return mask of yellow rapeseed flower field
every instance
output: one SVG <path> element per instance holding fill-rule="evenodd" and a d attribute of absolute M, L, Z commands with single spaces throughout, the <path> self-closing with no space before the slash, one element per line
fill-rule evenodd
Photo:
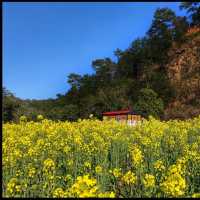
<path fill-rule="evenodd" d="M 200 191 L 200 116 L 196 118 L 184 121 L 174 120 L 162 122 L 151 117 L 139 124 L 133 127 L 113 121 L 100 121 L 92 118 L 83 120 L 78 120 L 78 122 L 69 122 L 53 121 L 45 119 L 40 115 L 37 122 L 28 121 L 23 116 L 18 124 L 10 123 L 3 124 L 3 140 L 2 144 L 3 154 L 3 177 L 2 181 L 3 197 L 94 197 L 105 197 L 109 198 L 120 197 L 199 197 Z"/>

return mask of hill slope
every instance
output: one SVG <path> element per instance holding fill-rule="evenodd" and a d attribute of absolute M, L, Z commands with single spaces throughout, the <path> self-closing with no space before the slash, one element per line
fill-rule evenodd
<path fill-rule="evenodd" d="M 165 118 L 182 118 L 182 119 L 196 116 L 200 114 L 200 31 L 197 32 L 187 37 L 186 41 L 180 46 L 176 44 L 170 49 L 169 54 L 170 61 L 167 65 L 167 70 L 169 79 L 172 86 L 175 90 L 176 94 L 176 98 L 174 98 L 172 102 L 168 105 L 165 111 Z"/>

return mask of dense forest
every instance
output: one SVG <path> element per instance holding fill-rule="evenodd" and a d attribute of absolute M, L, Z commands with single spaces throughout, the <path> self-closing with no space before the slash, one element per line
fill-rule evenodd
<path fill-rule="evenodd" d="M 3 86 L 3 121 L 18 121 L 21 115 L 25 115 L 30 120 L 35 120 L 37 115 L 40 114 L 49 119 L 56 120 L 68 120 L 72 121 L 81 118 L 87 118 L 92 114 L 101 120 L 102 112 L 107 111 L 129 108 L 144 117 L 151 115 L 162 120 L 178 118 L 183 119 L 192 117 L 200 114 L 200 33 L 199 29 L 200 25 L 200 3 L 190 2 L 186 3 L 181 3 L 180 9 L 185 9 L 187 12 L 187 16 L 178 16 L 171 10 L 167 8 L 159 8 L 155 11 L 152 23 L 145 36 L 134 40 L 127 49 L 123 51 L 117 48 L 114 53 L 117 58 L 115 62 L 111 59 L 107 57 L 92 61 L 92 66 L 95 73 L 82 75 L 74 73 L 68 75 L 67 80 L 71 87 L 65 94 L 57 94 L 57 99 L 33 100 L 23 100 L 16 97 Z"/>

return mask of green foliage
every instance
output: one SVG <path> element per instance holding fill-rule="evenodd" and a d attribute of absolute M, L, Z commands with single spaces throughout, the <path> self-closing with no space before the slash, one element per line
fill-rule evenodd
<path fill-rule="evenodd" d="M 179 16 L 177 17 L 173 11 L 167 8 L 163 8 L 161 9 L 157 9 L 155 12 L 153 21 L 151 26 L 147 34 L 149 38 L 149 44 L 151 48 L 151 55 L 153 62 L 163 64 L 168 60 L 167 52 L 168 50 L 171 46 L 173 41 L 180 41 L 182 38 L 188 27 L 188 25 L 187 21 L 185 17 L 181 17 Z"/>
<path fill-rule="evenodd" d="M 68 77 L 68 81 L 67 81 L 71 86 L 72 87 L 79 88 L 80 86 L 80 84 L 81 76 L 77 74 L 73 73 L 71 73 Z"/>
<path fill-rule="evenodd" d="M 180 7 L 182 9 L 186 9 L 187 11 L 190 15 L 189 14 L 190 20 L 190 24 L 193 25 L 200 25 L 200 3 L 198 2 L 182 2 L 182 3 Z"/>
<path fill-rule="evenodd" d="M 3 88 L 3 109 L 2 107 L 3 115 L 3 120 L 4 122 L 11 121 L 15 121 L 15 118 L 16 112 L 20 105 L 19 102 L 20 101 L 16 98 L 15 98 L 13 93 L 12 93 L 4 87 Z"/>
<path fill-rule="evenodd" d="M 153 116 L 157 118 L 162 114 L 164 109 L 164 105 L 162 99 L 158 98 L 157 92 L 156 94 L 152 89 L 144 88 L 143 89 L 142 88 L 138 97 L 138 101 L 136 103 L 134 107 L 135 112 L 143 116 L 144 117 L 148 117 L 149 115 Z"/>
<path fill-rule="evenodd" d="M 167 76 L 163 72 L 159 72 L 151 71 L 151 75 L 150 73 L 149 76 L 146 81 L 147 81 L 146 87 L 154 88 L 153 89 L 158 95 L 159 93 L 160 99 L 161 97 L 165 105 L 167 105 L 170 101 L 171 99 L 175 97 L 175 92 L 174 88 L 170 85 L 170 82 Z M 147 73 L 148 75 L 148 72 Z"/>

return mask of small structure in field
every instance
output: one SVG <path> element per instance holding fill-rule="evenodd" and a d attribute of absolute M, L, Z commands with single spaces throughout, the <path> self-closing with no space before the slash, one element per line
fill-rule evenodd
<path fill-rule="evenodd" d="M 127 110 L 123 110 L 107 112 L 102 113 L 103 115 L 103 119 L 105 120 L 110 119 L 114 119 L 118 121 L 119 122 L 123 123 L 127 123 L 129 125 L 134 125 L 138 122 L 141 121 L 141 116 L 134 113 L 132 110 L 128 109 Z"/>

